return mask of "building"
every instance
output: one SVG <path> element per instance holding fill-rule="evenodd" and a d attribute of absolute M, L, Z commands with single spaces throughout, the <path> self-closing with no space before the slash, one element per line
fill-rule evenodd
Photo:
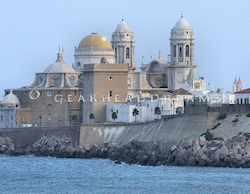
<path fill-rule="evenodd" d="M 66 125 L 97 122 L 105 122 L 107 113 L 106 109 L 106 105 L 111 104 L 123 104 L 129 99 L 148 93 L 153 94 L 169 92 L 177 98 L 174 92 L 178 93 L 181 88 L 190 91 L 202 91 L 206 90 L 206 82 L 203 77 L 196 79 L 196 65 L 194 61 L 194 34 L 186 20 L 182 16 L 171 30 L 170 43 L 170 54 L 167 60 L 162 59 L 160 51 L 158 59 L 153 59 L 147 64 L 142 63 L 140 68 L 141 72 L 137 71 L 135 64 L 135 41 L 134 32 L 131 31 L 128 24 L 123 20 L 118 24 L 111 36 L 112 38 L 111 42 L 105 37 L 97 33 L 93 33 L 83 38 L 75 49 L 74 58 L 74 64 L 72 67 L 63 61 L 62 54 L 60 48 L 58 53 L 56 62 L 47 67 L 44 72 L 36 73 L 35 79 L 31 86 L 14 89 L 13 92 L 19 99 L 21 107 L 31 109 L 31 124 L 40 126 L 49 125 Z M 178 107 L 178 112 L 183 112 L 183 98 L 182 101 L 166 105 L 159 102 L 158 106 L 162 108 L 161 111 L 167 114 L 175 114 Z M 156 104 L 151 103 L 149 107 L 140 111 L 150 111 Z M 152 120 L 153 116 L 140 118 L 143 120 Z M 10 94 L 10 89 L 5 89 L 5 95 Z M 94 114 L 95 119 L 90 119 L 90 114 Z"/>
<path fill-rule="evenodd" d="M 59 47 L 59 50 L 56 62 L 48 66 L 43 72 L 35 74 L 35 79 L 33 83 L 29 86 L 24 87 L 16 89 L 13 89 L 13 93 L 17 96 L 23 109 L 31 109 L 30 115 L 31 119 L 29 124 L 40 126 L 49 125 L 61 125 L 80 124 L 82 119 L 81 112 L 82 108 L 78 102 L 80 94 L 82 96 L 82 89 L 80 79 L 80 73 L 75 71 L 75 69 L 70 66 L 63 61 L 62 54 Z M 6 96 L 11 93 L 9 89 L 5 89 Z"/>
<path fill-rule="evenodd" d="M 119 104 L 106 104 L 106 122 L 141 122 L 152 121 L 160 118 L 164 115 L 171 115 L 184 113 L 184 101 L 187 100 L 193 99 L 193 95 L 184 89 L 180 88 L 181 89 L 171 92 L 167 92 L 159 93 L 161 92 L 154 93 L 150 95 L 145 96 L 143 95 L 125 103 Z M 138 109 L 139 113 L 136 117 L 132 114 L 134 109 Z M 114 120 L 111 115 L 115 112 L 118 118 Z M 158 108 L 159 114 L 155 113 L 156 108 Z"/>
<path fill-rule="evenodd" d="M 11 89 L 10 92 L 10 93 L 4 97 L 2 102 L 0 104 L 0 128 L 12 128 L 24 125 L 27 125 L 31 123 L 31 109 L 29 108 L 22 108 L 20 104 L 20 102 L 18 98 L 15 94 L 14 95 Z"/>
<path fill-rule="evenodd" d="M 152 88 L 158 88 L 163 87 L 168 88 L 171 90 L 177 90 L 180 88 L 190 91 L 201 91 L 206 90 L 206 82 L 203 77 L 196 79 L 196 67 L 194 60 L 194 33 L 189 26 L 188 22 L 181 16 L 174 26 L 171 31 L 170 42 L 170 54 L 167 61 L 161 58 L 161 53 L 159 54 L 159 58 L 151 61 L 150 63 L 146 64 L 143 63 L 141 67 L 142 72 L 147 72 L 147 80 L 149 84 Z"/>

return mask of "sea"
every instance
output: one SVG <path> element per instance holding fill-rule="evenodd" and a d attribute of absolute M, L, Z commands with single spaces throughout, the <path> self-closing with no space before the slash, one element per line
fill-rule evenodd
<path fill-rule="evenodd" d="M 74 193 L 114 193 L 119 194 L 126 193 L 150 193 L 154 194 L 161 193 L 203 193 L 250 193 L 250 169 L 232 168 L 196 167 L 157 166 L 149 166 L 131 165 L 123 163 L 119 165 L 107 159 L 62 159 L 51 157 L 17 156 L 19 157 L 0 155 L 0 194 L 23 193 L 63 193 L 67 194 Z"/>

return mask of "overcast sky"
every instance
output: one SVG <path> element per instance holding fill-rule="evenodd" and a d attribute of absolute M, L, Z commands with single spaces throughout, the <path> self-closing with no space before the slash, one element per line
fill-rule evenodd
<path fill-rule="evenodd" d="M 135 62 L 138 69 L 142 63 L 142 55 L 146 56 L 144 62 L 149 63 L 151 54 L 154 58 L 158 58 L 159 51 L 161 50 L 163 59 L 167 60 L 167 57 L 170 53 L 169 44 L 170 32 L 180 18 L 182 10 L 185 19 L 188 21 L 190 28 L 194 30 L 195 44 L 195 62 L 197 66 L 197 78 L 200 76 L 204 77 L 208 83 L 216 88 L 222 88 L 224 93 L 232 90 L 232 85 L 235 77 L 241 77 L 244 89 L 249 88 L 250 84 L 249 68 L 250 64 L 250 1 L 201 0 L 193 1 L 164 0 L 160 1 L 134 0 L 112 0 L 74 1 L 58 0 L 23 1 L 19 0 L 6 1 L 2 0 L 0 3 L 0 22 L 1 26 L 0 35 L 0 59 L 1 67 L 0 76 L 1 80 L 0 85 L 0 97 L 4 95 L 4 89 L 17 88 L 31 85 L 34 80 L 36 72 L 43 72 L 47 66 L 55 62 L 59 44 L 63 45 L 64 49 L 64 61 L 70 65 L 74 62 L 74 49 L 84 37 L 95 31 L 111 40 L 111 35 L 122 18 L 123 15 L 125 22 L 129 25 L 135 36 Z"/>

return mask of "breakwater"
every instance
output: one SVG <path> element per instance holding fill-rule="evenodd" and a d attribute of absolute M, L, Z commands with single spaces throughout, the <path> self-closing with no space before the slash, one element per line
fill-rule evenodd
<path fill-rule="evenodd" d="M 134 164 L 155 166 L 162 165 L 189 166 L 201 166 L 224 167 L 237 167 L 250 168 L 250 133 L 246 133 L 235 137 L 226 141 L 217 141 L 219 140 L 207 141 L 203 135 L 193 140 L 188 140 L 180 139 L 175 142 L 141 142 L 134 140 L 127 144 L 121 146 L 104 144 L 100 147 L 95 144 L 82 146 L 75 143 L 73 141 L 70 137 L 64 136 L 60 138 L 57 138 L 53 136 L 51 138 L 43 137 L 32 145 L 25 148 L 20 148 L 16 149 L 12 140 L 7 137 L 0 137 L 0 154 L 19 155 L 51 156 L 61 158 L 107 158 L 113 160 L 117 163 L 125 162 L 129 164 Z"/>
<path fill-rule="evenodd" d="M 84 125 L 80 127 L 75 126 L 53 127 L 42 127 L 11 129 L 0 129 L 0 154 L 19 155 L 51 156 L 61 158 L 107 158 L 116 161 L 117 163 L 124 162 L 131 164 L 150 165 L 205 166 L 238 167 L 250 167 L 250 129 L 248 125 L 250 118 L 246 115 L 233 114 L 225 115 L 222 119 L 220 114 L 191 114 L 189 115 L 178 115 L 174 117 L 170 116 L 157 121 L 139 124 L 104 124 Z M 212 132 L 214 139 L 210 137 Z M 200 135 L 205 134 L 206 138 Z"/>

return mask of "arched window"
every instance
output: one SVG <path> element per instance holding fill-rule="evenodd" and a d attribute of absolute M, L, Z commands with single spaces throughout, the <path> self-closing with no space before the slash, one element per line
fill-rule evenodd
<path fill-rule="evenodd" d="M 186 45 L 186 57 L 189 57 L 189 45 Z"/>
<path fill-rule="evenodd" d="M 52 80 L 52 86 L 55 87 L 59 87 L 59 85 L 60 81 L 58 77 L 54 77 Z"/>
<path fill-rule="evenodd" d="M 78 67 L 81 66 L 80 62 L 78 62 L 77 65 Z"/>
<path fill-rule="evenodd" d="M 174 52 L 173 50 L 174 54 L 174 57 L 176 57 L 176 45 L 174 45 Z"/>
<path fill-rule="evenodd" d="M 1 114 L 1 121 L 3 121 L 3 116 Z"/>
<path fill-rule="evenodd" d="M 127 46 L 126 51 L 126 59 L 129 59 L 129 48 Z"/>
<path fill-rule="evenodd" d="M 182 57 L 182 48 L 180 46 L 179 53 L 179 57 Z"/>

